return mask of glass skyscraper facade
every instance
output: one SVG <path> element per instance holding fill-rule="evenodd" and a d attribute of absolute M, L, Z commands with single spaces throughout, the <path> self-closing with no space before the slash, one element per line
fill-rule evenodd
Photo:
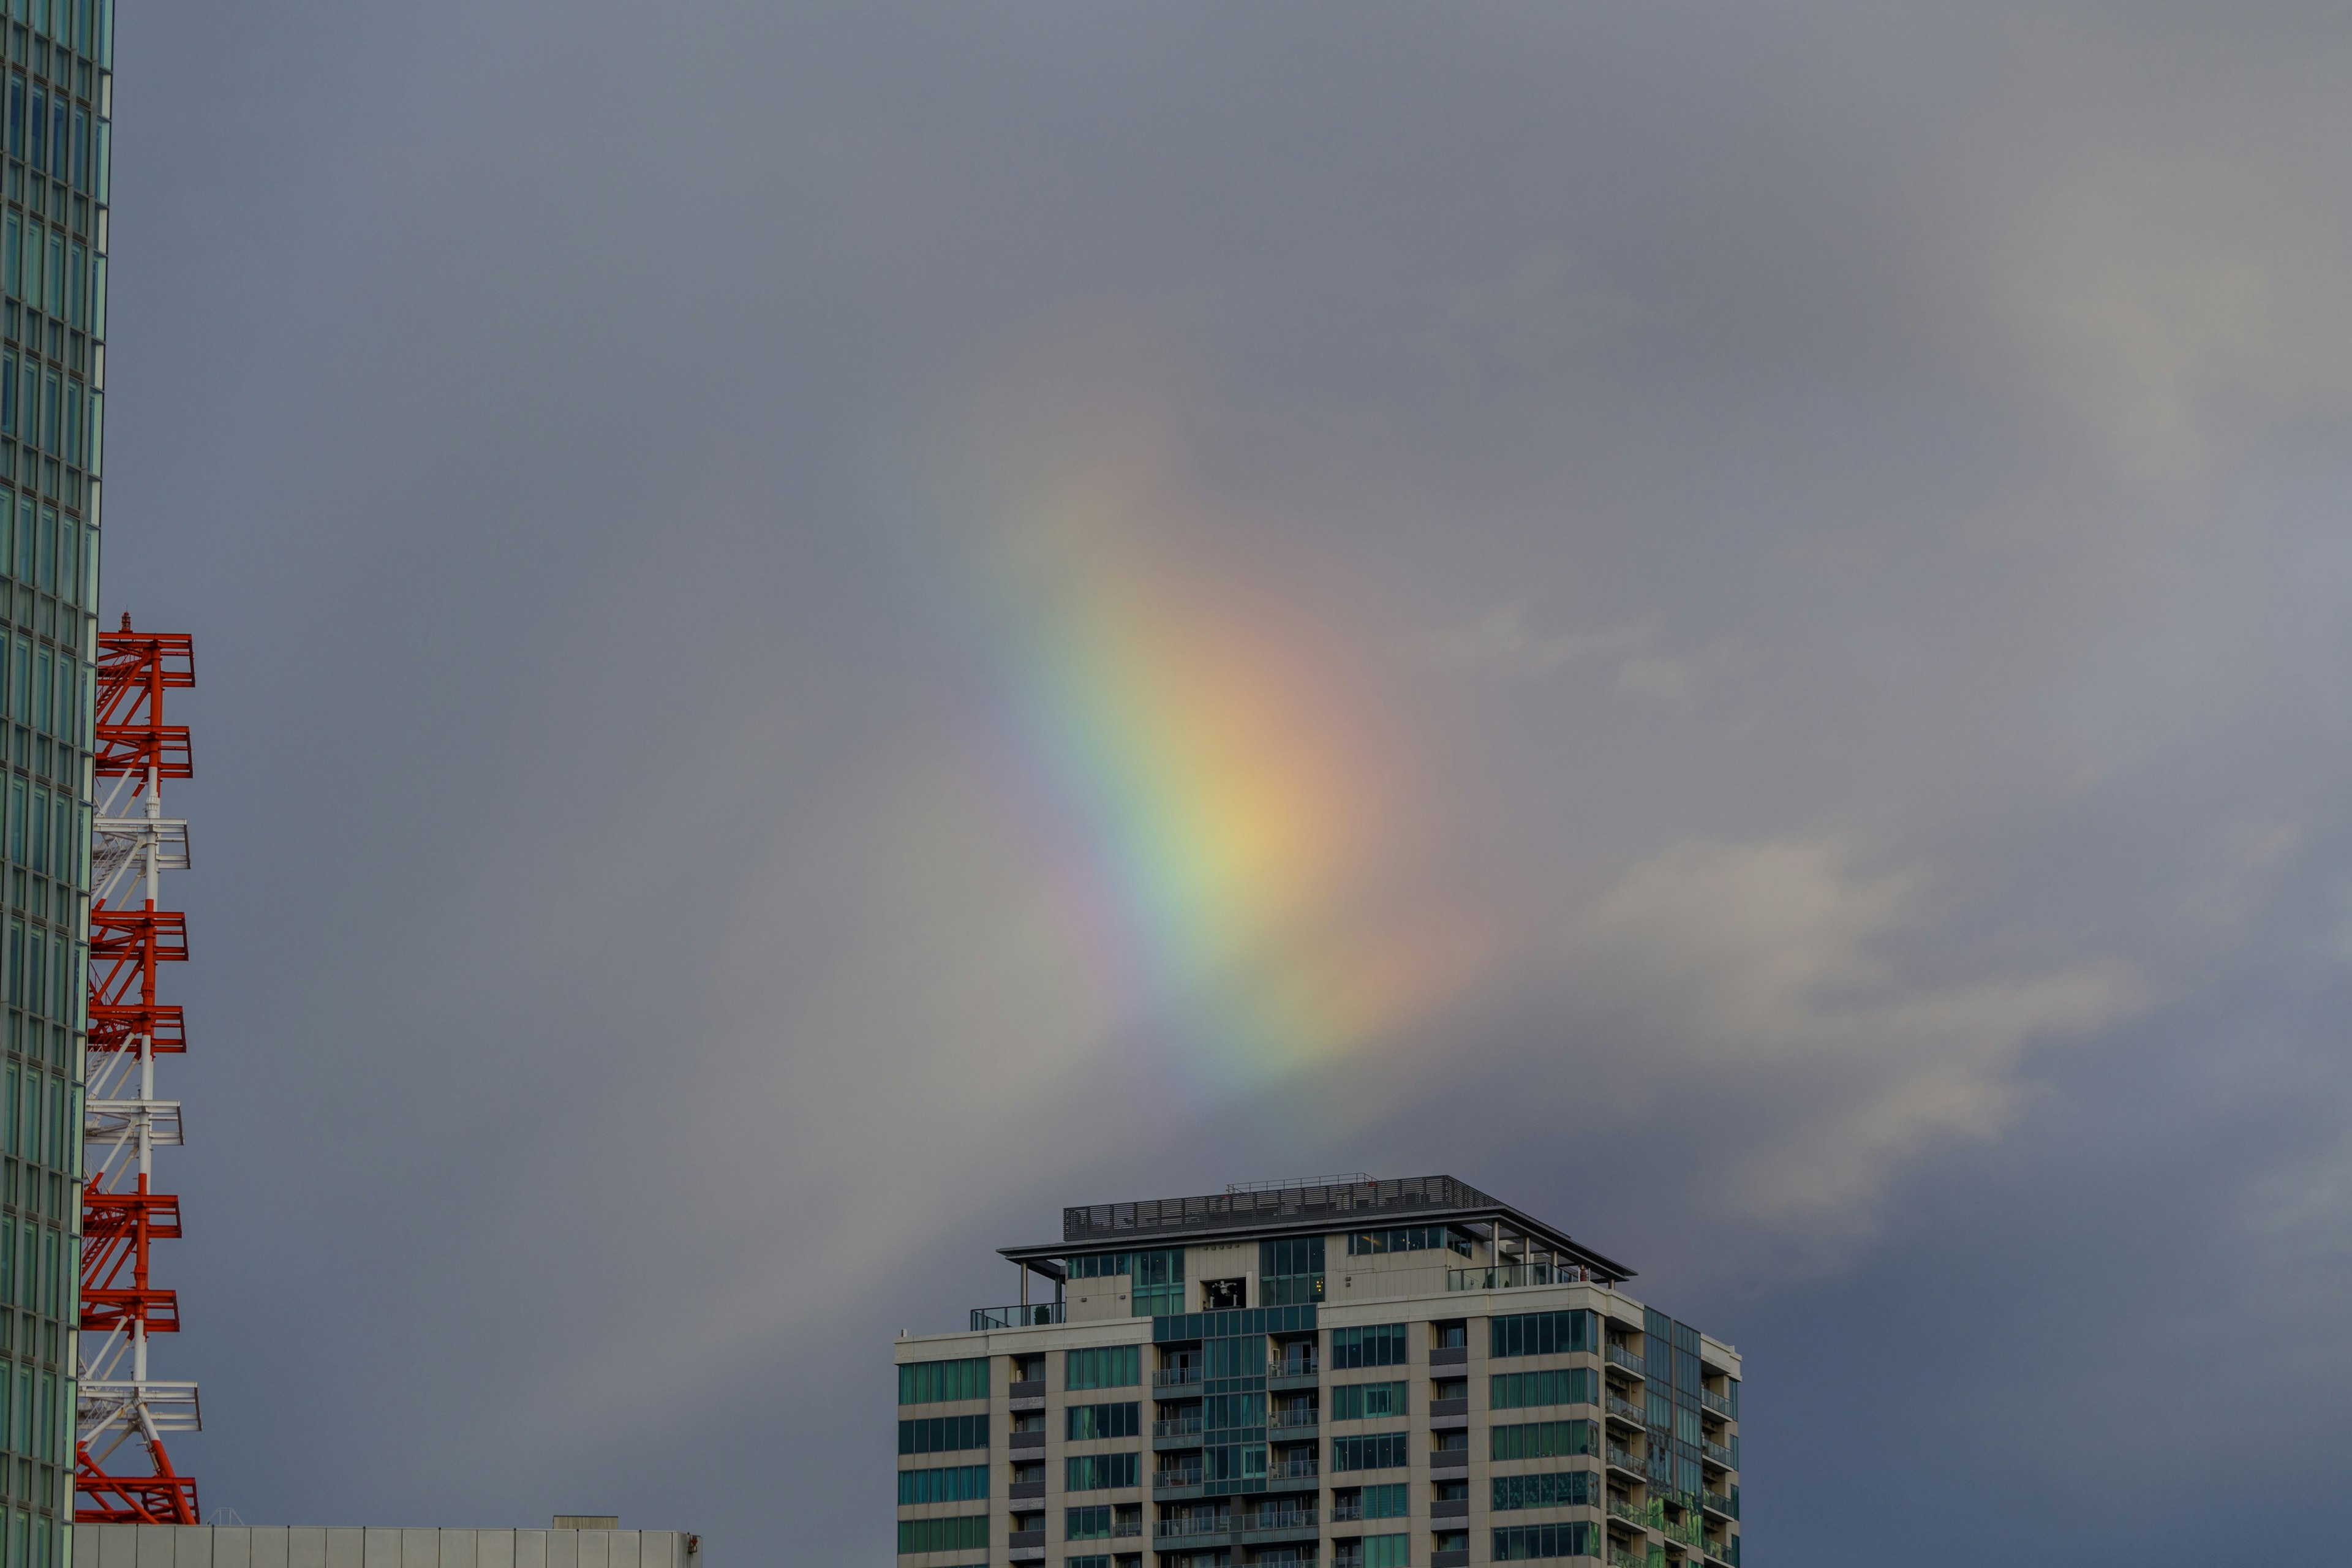
<path fill-rule="evenodd" d="M 0 1207 L 0 1568 L 52 1568 L 68 1559 L 73 1510 L 82 1098 L 92 781 L 90 772 L 103 408 L 112 0 L 5 0 L 5 212 L 0 214 L 0 277 L 5 277 L 5 346 L 0 353 L 0 689 L 7 770 L 5 813 L 6 930 L 0 989 L 5 999 L 5 1207 Z"/>

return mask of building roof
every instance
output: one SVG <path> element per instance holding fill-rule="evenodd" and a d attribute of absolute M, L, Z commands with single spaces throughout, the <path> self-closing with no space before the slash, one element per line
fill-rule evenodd
<path fill-rule="evenodd" d="M 1066 1207 L 1061 1243 L 1001 1248 L 1002 1255 L 1055 1278 L 1060 1274 L 1048 1261 L 1076 1255 L 1240 1240 L 1293 1233 L 1367 1230 L 1419 1224 L 1453 1223 L 1484 1236 L 1497 1220 L 1512 1232 L 1616 1282 L 1631 1279 L 1634 1271 L 1573 1241 L 1567 1234 L 1450 1175 L 1383 1179 L 1360 1176 L 1318 1178 L 1301 1183 L 1238 1184 L 1219 1194 Z"/>

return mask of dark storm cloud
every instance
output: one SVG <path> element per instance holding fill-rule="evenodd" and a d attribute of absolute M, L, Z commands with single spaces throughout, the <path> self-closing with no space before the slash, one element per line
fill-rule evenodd
<path fill-rule="evenodd" d="M 2327 8 L 1477 7 L 178 7 L 123 2 L 116 145 L 105 608 L 198 634 L 195 925 L 182 1367 L 206 1381 L 205 1498 L 256 1520 L 516 1522 L 573 1507 L 696 1528 L 739 1555 L 780 1519 L 808 1554 L 886 1554 L 885 1331 L 937 1330 L 1012 1289 L 987 1247 L 1048 1234 L 1054 1205 L 1326 1167 L 1458 1171 L 1635 1263 L 1654 1300 L 1751 1355 L 1747 1527 L 1768 1555 L 1973 1563 L 1990 1544 L 2087 1563 L 2177 1562 L 2313 1488 L 2351 1373 L 2328 1331 L 2352 1249 L 2352 1090 L 2338 1041 L 2352 928 L 2345 689 L 2347 24 Z M 1165 466 L 1132 503 L 1159 559 L 1290 588 L 1389 788 L 1361 894 L 1300 896 L 1297 949 L 1358 966 L 1386 930 L 1472 931 L 1445 974 L 1294 1071 L 1201 1073 L 1188 998 L 1123 994 L 1074 936 L 1055 819 L 1022 794 L 1022 741 L 971 574 L 1002 521 L 981 500 L 1061 460 L 1034 410 L 1142 410 Z M 2210 1482 L 2214 1447 L 2312 1458 Z"/>

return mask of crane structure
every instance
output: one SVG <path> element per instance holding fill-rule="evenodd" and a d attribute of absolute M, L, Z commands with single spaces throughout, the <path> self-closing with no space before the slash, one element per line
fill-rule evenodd
<path fill-rule="evenodd" d="M 201 1427 L 197 1385 L 150 1377 L 150 1336 L 180 1329 L 177 1294 L 151 1281 L 151 1246 L 183 1236 L 178 1198 L 152 1185 L 152 1152 L 184 1142 L 180 1102 L 156 1095 L 156 1058 L 187 1051 L 183 1009 L 158 1000 L 158 968 L 188 956 L 184 914 L 159 908 L 160 873 L 190 866 L 186 822 L 163 816 L 162 784 L 194 776 L 188 728 L 163 723 L 164 692 L 194 686 L 192 640 L 187 635 L 135 633 L 126 613 L 119 631 L 100 633 L 94 714 L 94 773 L 100 794 L 92 821 L 86 1080 L 75 1477 L 78 1522 L 198 1523 L 196 1481 L 173 1468 L 163 1437 Z"/>

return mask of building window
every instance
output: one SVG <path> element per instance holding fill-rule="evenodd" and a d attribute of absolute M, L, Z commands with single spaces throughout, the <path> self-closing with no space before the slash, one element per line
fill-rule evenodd
<path fill-rule="evenodd" d="M 986 1550 L 989 1516 L 983 1514 L 941 1519 L 898 1521 L 898 1551 L 901 1555 L 947 1551 Z"/>
<path fill-rule="evenodd" d="M 1070 1541 L 1108 1540 L 1112 1532 L 1112 1509 L 1106 1505 L 1066 1509 L 1065 1540 Z"/>
<path fill-rule="evenodd" d="M 1066 1352 L 1065 1387 L 1069 1390 L 1086 1390 L 1139 1385 L 1140 1365 L 1139 1346 L 1127 1345 Z"/>
<path fill-rule="evenodd" d="M 1424 1250 L 1451 1250 L 1466 1258 L 1473 1256 L 1473 1239 L 1468 1233 L 1444 1226 L 1423 1226 L 1351 1233 L 1348 1238 L 1349 1256 L 1366 1256 Z"/>
<path fill-rule="evenodd" d="M 1365 1568 L 1409 1568 L 1409 1534 L 1396 1533 L 1365 1537 L 1362 1542 L 1362 1562 Z"/>
<path fill-rule="evenodd" d="M 1500 1410 L 1551 1405 L 1598 1403 L 1598 1373 L 1583 1367 L 1494 1375 L 1490 1378 L 1490 1408 Z"/>
<path fill-rule="evenodd" d="M 1492 1478 L 1492 1508 L 1495 1511 L 1591 1505 L 1597 1501 L 1594 1472 L 1581 1470 Z"/>
<path fill-rule="evenodd" d="M 898 1471 L 898 1501 L 901 1506 L 955 1501 L 985 1500 L 988 1496 L 988 1469 L 984 1464 Z"/>
<path fill-rule="evenodd" d="M 899 1404 L 904 1405 L 982 1398 L 989 1394 L 988 1357 L 908 1363 L 899 1367 Z"/>
<path fill-rule="evenodd" d="M 1138 1402 L 1074 1405 L 1066 1409 L 1066 1439 L 1071 1441 L 1081 1441 L 1137 1436 L 1139 1427 Z"/>
<path fill-rule="evenodd" d="M 1587 1310 L 1566 1310 L 1490 1319 L 1490 1357 L 1498 1358 L 1594 1351 L 1600 1346 L 1598 1315 Z"/>
<path fill-rule="evenodd" d="M 1331 1365 L 1335 1370 L 1406 1364 L 1408 1358 L 1406 1324 L 1397 1324 L 1337 1329 L 1331 1331 Z"/>
<path fill-rule="evenodd" d="M 1493 1562 L 1600 1555 L 1599 1532 L 1594 1524 L 1581 1521 L 1505 1528 L 1493 1531 Z"/>
<path fill-rule="evenodd" d="M 1401 1482 L 1361 1488 L 1361 1517 L 1368 1520 L 1409 1517 L 1409 1484 Z"/>
<path fill-rule="evenodd" d="M 1330 1414 L 1333 1420 L 1349 1420 L 1402 1416 L 1408 1414 L 1408 1384 L 1403 1381 L 1336 1385 L 1330 1391 Z"/>
<path fill-rule="evenodd" d="M 1139 1483 L 1139 1455 L 1131 1452 L 1108 1455 L 1073 1456 L 1066 1458 L 1066 1490 L 1073 1492 L 1137 1487 Z"/>
<path fill-rule="evenodd" d="M 1594 1454 L 1596 1425 L 1589 1420 L 1570 1420 L 1491 1427 L 1491 1458 L 1497 1460 L 1541 1458 Z"/>
<path fill-rule="evenodd" d="M 1262 1305 L 1285 1305 L 1319 1302 L 1325 1296 L 1325 1237 L 1318 1236 L 1261 1242 L 1259 1270 Z"/>
<path fill-rule="evenodd" d="M 1331 1467 L 1334 1472 L 1409 1467 L 1412 1458 L 1410 1433 L 1392 1433 L 1361 1436 L 1331 1438 Z"/>
<path fill-rule="evenodd" d="M 988 1447 L 988 1416 L 984 1414 L 962 1415 L 901 1420 L 899 1424 L 899 1454 L 909 1455 Z"/>

